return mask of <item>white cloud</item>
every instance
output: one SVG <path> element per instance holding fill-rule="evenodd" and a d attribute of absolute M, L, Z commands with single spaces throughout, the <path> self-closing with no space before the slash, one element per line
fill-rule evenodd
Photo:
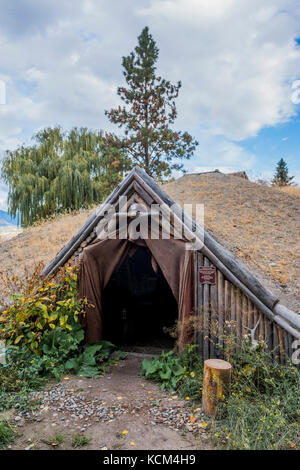
<path fill-rule="evenodd" d="M 290 118 L 296 110 L 291 100 L 292 91 L 291 86 L 300 69 L 300 52 L 296 47 L 294 38 L 299 30 L 299 2 L 295 1 L 284 2 L 280 0 L 269 1 L 251 0 L 234 0 L 227 2 L 216 0 L 209 2 L 202 0 L 193 1 L 173 0 L 163 2 L 152 0 L 149 7 L 139 10 L 145 19 L 151 18 L 156 20 L 155 30 L 161 36 L 160 41 L 169 39 L 172 49 L 168 49 L 164 55 L 163 63 L 166 69 L 172 69 L 172 75 L 183 79 L 184 89 L 182 96 L 185 115 L 190 115 L 199 126 L 206 125 L 211 132 L 236 140 L 241 140 L 256 135 L 262 127 L 273 126 Z"/>
<path fill-rule="evenodd" d="M 15 127 L 34 127 L 41 122 L 48 123 L 59 122 L 64 125 L 83 124 L 93 127 L 106 126 L 103 110 L 116 102 L 115 88 L 122 80 L 120 63 L 122 55 L 128 53 L 135 45 L 137 35 L 144 24 L 149 24 L 161 51 L 160 69 L 172 80 L 182 79 L 184 85 L 179 104 L 180 109 L 178 125 L 207 128 L 209 133 L 223 135 L 228 139 L 239 140 L 255 135 L 261 128 L 283 122 L 293 115 L 295 108 L 291 100 L 291 86 L 300 69 L 300 50 L 295 47 L 294 38 L 299 30 L 299 1 L 269 0 L 262 2 L 258 0 L 165 0 L 126 0 L 107 3 L 94 0 L 72 1 L 45 0 L 39 6 L 32 0 L 19 0 L 18 9 L 12 10 L 9 3 L 0 0 L 2 34 L 0 38 L 1 66 L 17 89 L 19 80 L 35 83 L 36 88 L 30 97 L 21 99 L 17 92 L 8 91 L 11 107 L 8 111 L 0 108 L 1 130 L 3 121 L 15 131 Z"/>
<path fill-rule="evenodd" d="M 237 169 L 251 169 L 259 161 L 259 157 L 246 150 L 236 142 L 257 134 L 263 127 L 276 125 L 289 119 L 296 109 L 291 99 L 293 82 L 299 78 L 300 64 L 300 48 L 295 45 L 294 37 L 299 36 L 300 5 L 298 0 L 180 0 L 122 0 L 111 2 L 100 2 L 96 0 L 44 0 L 38 3 L 34 0 L 18 0 L 18 8 L 5 0 L 0 0 L 0 73 L 7 83 L 7 105 L 0 106 L 0 149 L 11 148 L 29 139 L 36 129 L 56 123 L 68 128 L 74 125 L 109 129 L 110 125 L 103 112 L 117 103 L 116 87 L 122 83 L 121 57 L 129 53 L 136 45 L 136 38 L 145 24 L 149 25 L 151 31 L 160 48 L 159 71 L 172 81 L 182 80 L 183 86 L 178 102 L 179 117 L 177 121 L 178 128 L 186 128 L 199 139 L 200 145 L 197 151 L 197 166 L 214 165 Z"/>

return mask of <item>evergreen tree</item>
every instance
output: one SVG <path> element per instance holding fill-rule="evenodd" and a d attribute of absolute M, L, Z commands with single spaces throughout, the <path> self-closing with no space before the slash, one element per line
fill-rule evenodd
<path fill-rule="evenodd" d="M 278 163 L 277 165 L 275 174 L 272 181 L 272 185 L 282 186 L 293 185 L 292 181 L 294 178 L 294 176 L 289 176 L 288 173 L 288 168 L 286 162 L 281 158 Z"/>
<path fill-rule="evenodd" d="M 69 210 L 78 210 L 99 202 L 119 183 L 122 177 L 122 170 L 127 168 L 121 153 L 113 148 L 105 146 L 101 132 L 93 132 L 83 128 L 79 129 L 74 128 L 68 133 L 63 133 L 60 127 L 43 129 L 35 135 L 36 145 L 27 147 L 23 146 L 14 151 L 7 151 L 2 163 L 1 174 L 4 181 L 9 185 L 8 204 L 9 213 L 13 216 L 18 216 L 20 224 L 25 227 L 32 224 L 37 220 Z"/>
<path fill-rule="evenodd" d="M 150 175 L 161 181 L 171 175 L 172 170 L 183 170 L 183 164 L 177 161 L 190 158 L 198 144 L 188 132 L 174 132 L 169 126 L 174 123 L 177 116 L 175 100 L 178 96 L 181 86 L 181 82 L 174 84 L 156 75 L 156 64 L 159 53 L 158 48 L 146 26 L 138 38 L 138 44 L 134 51 L 122 59 L 123 73 L 128 86 L 118 88 L 118 95 L 125 102 L 125 106 L 105 112 L 111 122 L 117 124 L 120 128 L 124 127 L 124 137 L 119 137 L 111 133 L 106 135 L 106 141 L 108 145 L 122 149 L 130 159 L 132 165 L 140 165 Z"/>

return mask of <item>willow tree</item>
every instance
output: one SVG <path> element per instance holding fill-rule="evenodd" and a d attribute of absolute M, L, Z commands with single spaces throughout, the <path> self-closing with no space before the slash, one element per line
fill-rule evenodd
<path fill-rule="evenodd" d="M 105 112 L 111 122 L 124 129 L 124 136 L 118 136 L 112 133 L 107 133 L 105 137 L 108 145 L 124 150 L 130 159 L 132 165 L 138 165 L 144 168 L 146 172 L 160 181 L 168 178 L 173 170 L 183 170 L 182 160 L 190 158 L 198 144 L 188 132 L 175 131 L 170 128 L 177 116 L 175 101 L 178 96 L 181 86 L 181 82 L 174 84 L 156 75 L 156 63 L 158 59 L 159 50 L 149 31 L 146 26 L 138 38 L 138 44 L 134 51 L 122 59 L 123 73 L 128 87 L 119 87 L 117 93 L 124 102 L 125 106 Z"/>
<path fill-rule="evenodd" d="M 25 227 L 43 218 L 70 210 L 75 210 L 86 208 L 102 200 L 122 178 L 122 169 L 125 169 L 125 161 L 119 151 L 111 147 L 106 146 L 101 132 L 92 132 L 85 128 L 73 128 L 69 133 L 64 133 L 59 126 L 54 128 L 47 128 L 37 133 L 34 138 L 35 144 L 29 147 L 23 146 L 14 151 L 7 151 L 2 164 L 1 172 L 2 178 L 9 186 L 8 201 L 8 208 L 10 215 L 19 217 L 19 223 Z"/>

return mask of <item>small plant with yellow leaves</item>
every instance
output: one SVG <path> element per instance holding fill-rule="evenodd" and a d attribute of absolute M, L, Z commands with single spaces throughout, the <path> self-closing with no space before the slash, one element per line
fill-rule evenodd
<path fill-rule="evenodd" d="M 35 353 L 41 355 L 42 351 L 41 342 L 50 332 L 58 328 L 69 331 L 72 331 L 72 323 L 77 323 L 79 315 L 83 314 L 86 299 L 77 299 L 77 269 L 70 267 L 60 272 L 56 279 L 44 280 L 32 285 L 31 289 L 20 295 L 14 295 L 12 298 L 12 305 L 0 315 L 0 339 L 4 340 L 8 345 L 12 345 L 19 346 L 24 345 Z"/>

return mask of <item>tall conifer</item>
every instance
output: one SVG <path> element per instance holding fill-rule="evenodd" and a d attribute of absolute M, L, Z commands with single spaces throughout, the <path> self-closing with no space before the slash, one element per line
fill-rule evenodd
<path fill-rule="evenodd" d="M 288 172 L 288 168 L 286 163 L 282 157 L 278 162 L 275 174 L 272 181 L 272 185 L 279 186 L 284 186 L 293 185 L 292 181 L 294 178 L 294 176 L 289 176 Z"/>
<path fill-rule="evenodd" d="M 125 106 L 105 112 L 112 123 L 124 128 L 124 136 L 117 136 L 112 133 L 106 134 L 106 141 L 109 145 L 123 150 L 130 159 L 132 165 L 138 165 L 144 168 L 148 174 L 161 181 L 167 178 L 171 175 L 172 170 L 183 170 L 182 160 L 191 157 L 198 143 L 188 132 L 175 131 L 170 128 L 177 116 L 175 100 L 178 96 L 181 85 L 180 81 L 176 85 L 156 75 L 156 63 L 158 59 L 159 50 L 149 31 L 146 26 L 138 38 L 138 44 L 130 55 L 122 58 L 123 73 L 128 87 L 119 87 L 117 91 Z"/>

